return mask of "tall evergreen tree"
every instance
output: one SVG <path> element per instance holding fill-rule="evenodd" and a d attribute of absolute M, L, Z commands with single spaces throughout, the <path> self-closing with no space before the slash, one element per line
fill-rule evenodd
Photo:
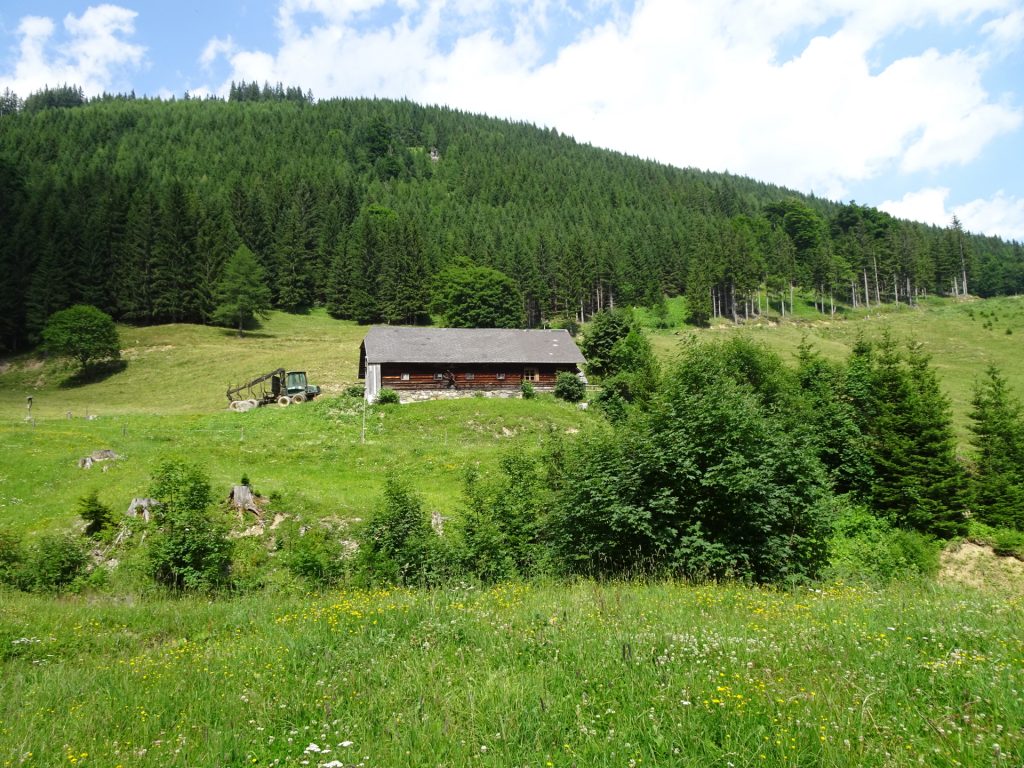
<path fill-rule="evenodd" d="M 160 209 L 151 262 L 153 311 L 154 319 L 164 322 L 194 322 L 200 320 L 200 298 L 196 281 L 196 219 L 192 202 L 186 189 L 180 181 L 174 180 L 166 188 L 160 201 Z"/>
<path fill-rule="evenodd" d="M 242 337 L 244 328 L 258 318 L 264 318 L 268 316 L 271 304 L 271 293 L 265 282 L 264 272 L 252 253 L 246 246 L 240 245 L 224 267 L 222 276 L 216 287 L 214 296 L 217 303 L 212 315 L 213 322 L 236 327 L 238 332 L 238 337 Z"/>
<path fill-rule="evenodd" d="M 1019 400 L 1013 396 L 999 370 L 991 364 L 987 369 L 984 379 L 976 383 L 972 399 L 971 422 L 972 442 L 976 449 L 975 464 L 970 485 L 970 504 L 973 513 L 988 524 L 1024 530 L 1024 411 Z"/>
<path fill-rule="evenodd" d="M 955 456 L 955 444 L 949 403 L 939 389 L 936 377 L 927 357 L 915 346 L 906 359 L 900 354 L 893 339 L 886 333 L 880 344 L 871 377 L 872 420 L 868 425 L 872 448 L 873 479 L 870 494 L 873 509 L 896 525 L 947 538 L 962 533 L 965 528 L 962 503 L 964 477 Z"/>

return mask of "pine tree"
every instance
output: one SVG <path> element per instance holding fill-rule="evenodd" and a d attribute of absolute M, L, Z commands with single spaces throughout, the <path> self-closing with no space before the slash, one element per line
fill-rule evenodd
<path fill-rule="evenodd" d="M 910 522 L 914 528 L 946 538 L 962 534 L 966 529 L 963 505 L 966 478 L 956 455 L 956 438 L 953 428 L 950 400 L 941 392 L 936 373 L 930 359 L 920 344 L 912 344 L 908 353 L 910 380 L 913 393 L 912 406 L 917 432 L 913 439 L 914 459 L 910 467 L 910 475 L 916 479 L 919 492 Z"/>
<path fill-rule="evenodd" d="M 998 368 L 989 365 L 984 380 L 976 383 L 972 400 L 971 420 L 972 442 L 976 449 L 975 466 L 970 485 L 971 510 L 984 522 L 996 526 L 1024 529 L 1024 411 L 1019 400 L 1012 395 Z"/>
<path fill-rule="evenodd" d="M 181 182 L 174 180 L 166 190 L 160 202 L 160 209 L 151 262 L 153 311 L 154 319 L 163 322 L 193 322 L 200 319 L 198 287 L 196 283 L 196 221 L 191 199 Z"/>

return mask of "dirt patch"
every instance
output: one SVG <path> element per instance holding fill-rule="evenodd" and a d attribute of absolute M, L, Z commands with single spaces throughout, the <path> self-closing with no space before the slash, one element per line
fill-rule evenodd
<path fill-rule="evenodd" d="M 1024 562 L 1012 557 L 997 556 L 989 546 L 984 546 L 968 541 L 943 551 L 940 561 L 939 582 L 957 584 L 983 589 L 993 588 L 1020 593 L 1024 591 Z"/>

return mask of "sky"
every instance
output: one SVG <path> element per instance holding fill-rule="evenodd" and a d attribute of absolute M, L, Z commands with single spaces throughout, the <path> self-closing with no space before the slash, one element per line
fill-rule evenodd
<path fill-rule="evenodd" d="M 1024 242 L 1024 0 L 176 0 L 125 0 L 114 4 L 66 0 L 3 0 L 0 4 L 0 85 L 24 97 L 48 84 L 79 83 L 89 96 L 106 91 L 152 96 L 225 95 L 232 80 L 280 82 L 312 90 L 316 98 L 367 96 L 401 98 L 552 127 L 583 142 L 672 165 L 736 173 L 823 197 L 874 206 L 898 216 L 945 226 L 956 214 L 966 229 Z"/>

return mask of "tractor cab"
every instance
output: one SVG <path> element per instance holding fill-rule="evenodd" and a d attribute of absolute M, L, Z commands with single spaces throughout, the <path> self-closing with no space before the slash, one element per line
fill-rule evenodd
<path fill-rule="evenodd" d="M 288 396 L 293 397 L 298 394 L 304 394 L 307 399 L 311 399 L 320 393 L 320 387 L 308 385 L 305 371 L 291 371 L 286 373 L 285 391 Z"/>

